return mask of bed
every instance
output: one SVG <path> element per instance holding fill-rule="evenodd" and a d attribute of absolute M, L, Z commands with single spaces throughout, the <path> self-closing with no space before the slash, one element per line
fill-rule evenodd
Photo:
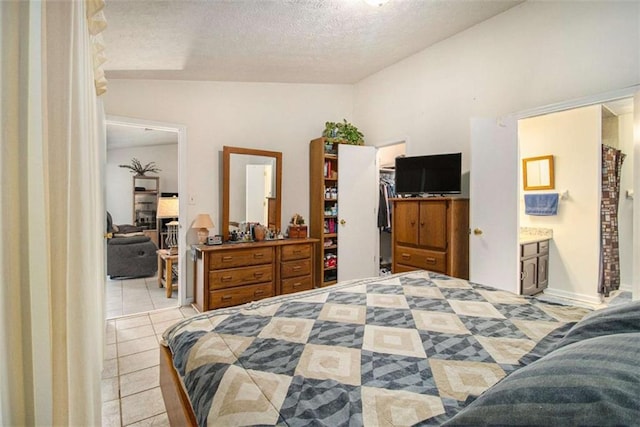
<path fill-rule="evenodd" d="M 584 308 L 551 304 L 423 270 L 349 282 L 295 294 L 280 296 L 237 307 L 203 313 L 177 323 L 165 331 L 161 347 L 160 382 L 171 425 L 316 425 L 320 426 L 471 425 L 559 424 L 558 410 L 573 424 L 608 425 L 630 425 L 640 420 L 638 356 L 640 352 L 640 305 L 591 313 Z M 615 397 L 603 396 L 610 387 Z"/>

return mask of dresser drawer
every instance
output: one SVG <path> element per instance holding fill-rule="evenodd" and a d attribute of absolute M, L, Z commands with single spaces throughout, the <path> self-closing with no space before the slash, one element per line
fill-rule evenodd
<path fill-rule="evenodd" d="M 271 282 L 273 279 L 273 268 L 272 264 L 268 264 L 250 267 L 244 267 L 221 270 L 209 271 L 209 290 L 222 289 L 244 285 L 263 282 Z"/>
<path fill-rule="evenodd" d="M 214 252 L 209 255 L 209 270 L 213 270 L 236 267 L 255 265 L 271 263 L 273 260 L 273 247 L 265 247 L 263 248 L 255 248 L 234 250 Z"/>
<path fill-rule="evenodd" d="M 404 247 L 397 247 L 395 256 L 397 257 L 396 264 L 402 264 L 436 272 L 446 273 L 446 253 L 442 252 Z"/>
<path fill-rule="evenodd" d="M 297 259 L 310 258 L 311 256 L 311 244 L 297 244 L 295 245 L 286 245 L 281 247 L 281 257 L 282 261 L 297 260 Z"/>
<path fill-rule="evenodd" d="M 282 294 L 287 294 L 312 289 L 312 281 L 310 275 L 305 276 L 286 279 L 282 280 Z"/>
<path fill-rule="evenodd" d="M 301 259 L 303 260 L 290 261 L 281 263 L 281 276 L 283 279 L 286 278 L 302 276 L 310 274 L 311 270 L 311 259 Z"/>
<path fill-rule="evenodd" d="M 208 306 L 213 309 L 232 306 L 262 299 L 274 295 L 273 286 L 272 282 L 265 284 L 260 284 L 244 286 L 239 287 L 213 291 L 209 292 L 209 302 Z"/>

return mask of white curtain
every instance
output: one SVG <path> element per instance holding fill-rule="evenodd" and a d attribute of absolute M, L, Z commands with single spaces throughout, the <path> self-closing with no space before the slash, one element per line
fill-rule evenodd
<path fill-rule="evenodd" d="M 101 62 L 93 57 L 94 34 L 90 34 L 88 20 L 101 8 L 100 1 L 52 2 L 28 1 L 0 1 L 0 182 L 2 190 L 0 194 L 0 346 L 0 425 L 101 425 L 100 383 L 103 355 L 104 210 L 102 176 L 104 160 L 104 134 L 103 113 L 95 90 L 104 89 L 104 80 L 94 81 L 94 67 Z"/>

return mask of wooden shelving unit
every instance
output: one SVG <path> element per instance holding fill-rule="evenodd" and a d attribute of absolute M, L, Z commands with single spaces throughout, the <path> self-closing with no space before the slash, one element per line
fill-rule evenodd
<path fill-rule="evenodd" d="M 315 283 L 321 286 L 327 286 L 337 283 L 338 266 L 332 266 L 332 258 L 339 262 L 337 258 L 338 246 L 337 242 L 338 232 L 338 203 L 337 194 L 339 185 L 337 144 L 328 144 L 325 138 L 318 138 L 310 141 L 310 219 L 309 223 L 310 237 L 320 239 L 319 248 L 315 257 Z"/>
<path fill-rule="evenodd" d="M 159 177 L 139 176 L 133 176 L 133 224 L 143 228 L 144 233 L 148 236 L 158 245 L 159 241 L 157 218 L 157 212 L 159 192 Z"/>

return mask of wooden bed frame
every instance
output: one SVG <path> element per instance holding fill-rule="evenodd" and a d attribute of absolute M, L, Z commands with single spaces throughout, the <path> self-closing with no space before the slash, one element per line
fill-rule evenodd
<path fill-rule="evenodd" d="M 175 426 L 197 426 L 196 417 L 178 374 L 173 364 L 171 350 L 167 347 L 161 344 L 160 347 L 160 385 L 170 425 Z"/>

